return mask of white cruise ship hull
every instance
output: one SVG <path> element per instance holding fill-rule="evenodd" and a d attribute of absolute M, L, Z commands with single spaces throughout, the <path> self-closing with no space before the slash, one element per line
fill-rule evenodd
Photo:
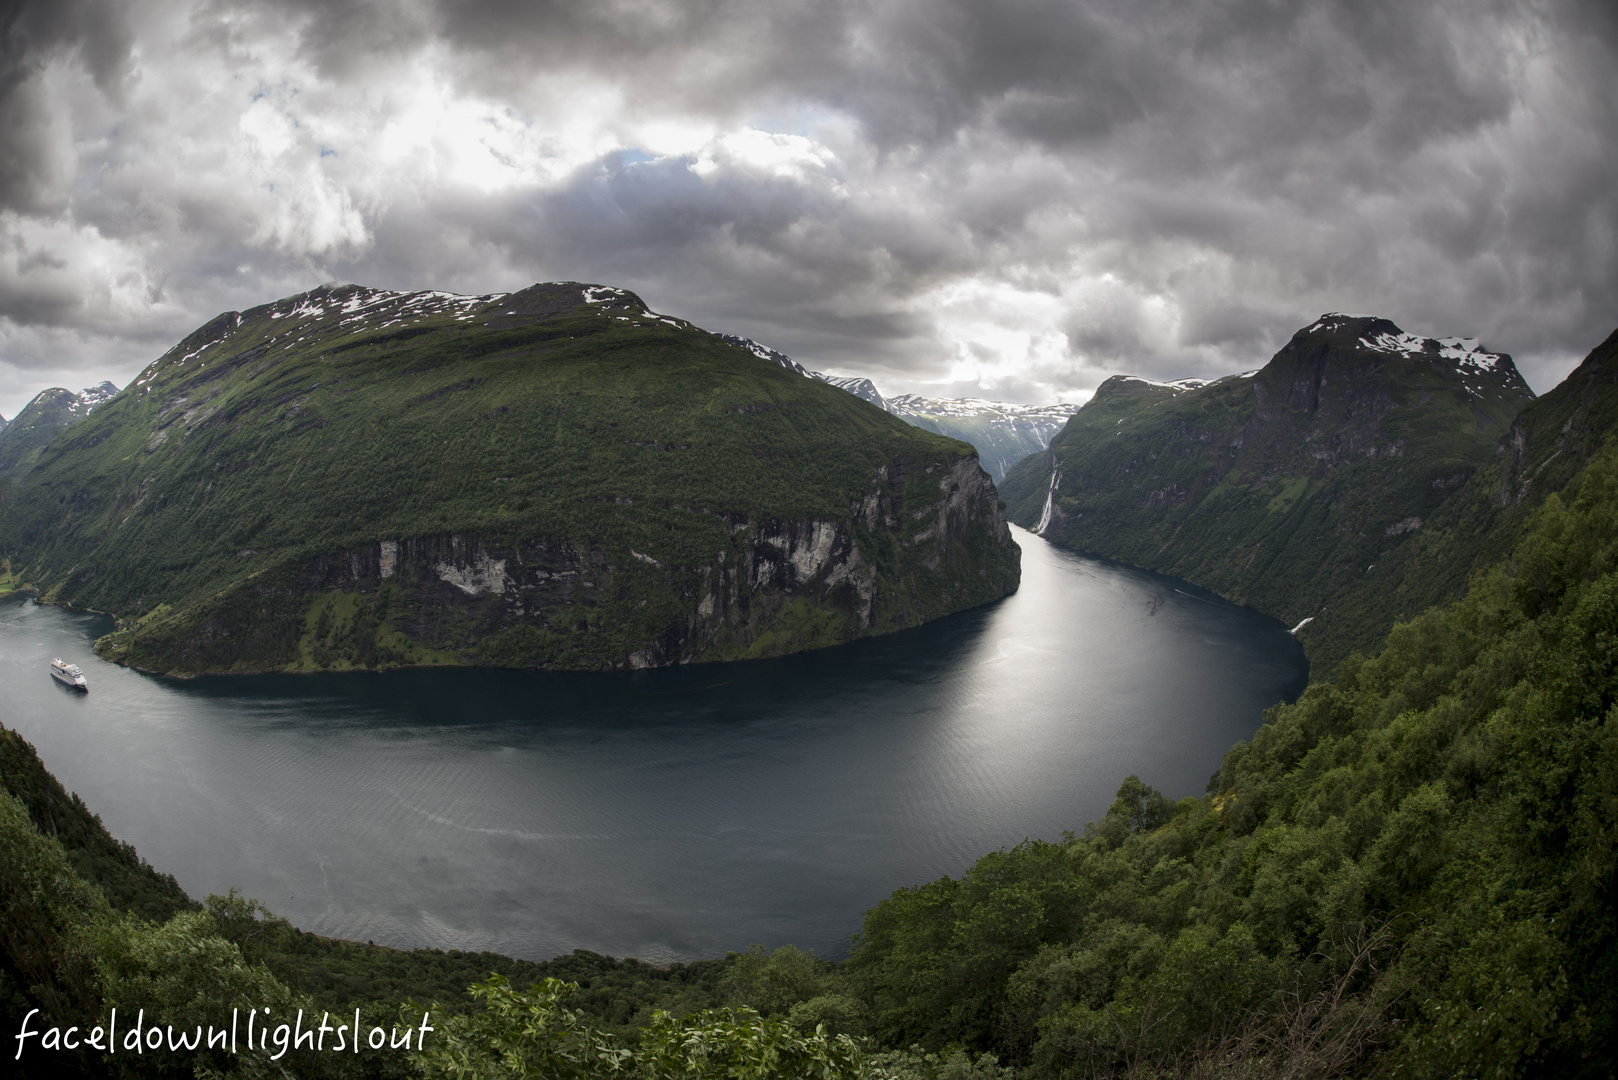
<path fill-rule="evenodd" d="M 52 667 L 51 674 L 55 680 L 71 688 L 79 690 L 87 690 L 87 685 L 82 676 L 75 676 Z"/>

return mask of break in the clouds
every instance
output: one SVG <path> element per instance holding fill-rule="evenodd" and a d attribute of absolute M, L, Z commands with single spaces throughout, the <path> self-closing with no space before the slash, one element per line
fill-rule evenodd
<path fill-rule="evenodd" d="M 489 292 L 557 278 L 615 283 L 707 328 L 751 335 L 823 370 L 870 375 L 886 390 L 1079 401 L 1107 375 L 1210 376 L 1258 366 L 1295 330 L 1328 309 L 1383 313 L 1413 331 L 1471 336 L 1516 355 L 1531 383 L 1543 391 L 1618 323 L 1618 21 L 1608 0 L 1380 0 L 1278 4 L 1265 0 L 823 0 L 761 4 L 748 0 L 26 0 L 0 6 L 0 405 L 8 416 L 43 386 L 120 382 L 204 319 L 337 279 L 393 288 Z"/>

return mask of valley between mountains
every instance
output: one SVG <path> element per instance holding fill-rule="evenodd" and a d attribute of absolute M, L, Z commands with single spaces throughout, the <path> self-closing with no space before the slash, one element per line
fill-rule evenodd
<path fill-rule="evenodd" d="M 1069 1080 L 1076 1077 L 1613 1077 L 1618 1054 L 1618 331 L 1557 387 L 1535 398 L 1508 356 L 1468 339 L 1424 337 L 1375 316 L 1324 314 L 1262 366 L 1207 383 L 1113 378 L 995 486 L 980 448 L 925 429 L 950 413 L 832 383 L 757 343 L 705 333 L 610 287 L 555 282 L 499 298 L 329 288 L 215 319 L 106 401 L 49 391 L 0 434 L 0 546 L 7 587 L 121 616 L 101 654 L 149 670 L 182 674 L 443 664 L 612 669 L 778 655 L 902 629 L 1005 597 L 1020 580 L 1007 517 L 1056 544 L 1177 576 L 1283 619 L 1310 654 L 1310 685 L 1214 762 L 1204 792 L 1174 798 L 1129 775 L 1097 820 L 983 855 L 965 871 L 872 898 L 846 960 L 828 964 L 790 945 L 663 967 L 581 952 L 538 963 L 485 954 L 398 951 L 314 937 L 234 894 L 197 902 L 115 840 L 14 733 L 0 732 L 0 907 L 6 918 L 0 997 L 9 1018 L 32 1008 L 63 1025 L 142 1006 L 204 1024 L 244 997 L 291 1011 L 359 1008 L 381 1024 L 406 994 L 438 1001 L 445 1047 L 410 1062 L 424 1076 L 811 1077 L 876 1080 Z M 400 1075 L 390 1061 L 364 1057 L 346 1074 L 315 1054 L 290 1055 L 290 1075 Z M 269 1058 L 218 1056 L 207 1069 L 269 1075 Z M 85 1053 L 88 1075 L 148 1075 L 147 1070 Z"/>

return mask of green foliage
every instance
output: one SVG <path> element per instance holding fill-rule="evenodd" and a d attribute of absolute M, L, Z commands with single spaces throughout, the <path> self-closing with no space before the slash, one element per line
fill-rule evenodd
<path fill-rule="evenodd" d="M 636 1060 L 647 1080 L 722 1080 L 767 1080 L 771 1078 L 815 1080 L 855 1080 L 863 1074 L 863 1053 L 848 1035 L 830 1035 L 822 1030 L 806 1033 L 785 1022 L 763 1018 L 749 1008 L 712 1010 L 681 1018 L 659 1011 L 642 1033 Z"/>
<path fill-rule="evenodd" d="M 60 844 L 38 832 L 22 803 L 9 793 L 0 792 L 0 945 L 0 1000 L 14 1032 L 29 1009 L 38 1008 L 54 1023 L 80 1025 L 100 1012 L 94 950 L 85 938 L 85 929 L 112 916 L 103 896 L 74 873 Z"/>
<path fill-rule="evenodd" d="M 471 988 L 471 993 L 484 1007 L 477 1012 L 449 1017 L 417 1062 L 428 1077 L 558 1080 L 633 1077 L 645 1080 L 836 1080 L 863 1076 L 862 1053 L 847 1035 L 828 1036 L 824 1031 L 805 1033 L 784 1022 L 768 1019 L 749 1008 L 710 1010 L 678 1018 L 662 1010 L 654 1014 L 634 1046 L 588 1025 L 582 1012 L 569 1006 L 579 988 L 552 978 L 523 992 L 512 989 L 504 978 L 496 976 Z M 411 1004 L 401 1012 L 405 1019 L 423 1012 L 422 1007 Z"/>
<path fill-rule="evenodd" d="M 975 1059 L 959 1046 L 946 1054 L 929 1053 L 918 1045 L 907 1050 L 876 1052 L 868 1058 L 869 1080 L 1012 1080 L 1015 1071 L 1009 1067 L 1002 1067 L 992 1054 L 981 1054 Z"/>
<path fill-rule="evenodd" d="M 1107 818 L 1126 823 L 1132 832 L 1156 829 L 1168 823 L 1178 810 L 1176 804 L 1142 782 L 1138 776 L 1130 775 L 1121 785 L 1114 802 L 1109 808 Z"/>
<path fill-rule="evenodd" d="M 501 975 L 469 988 L 472 996 L 484 1006 L 478 1012 L 446 1019 L 418 1062 L 428 1076 L 452 1077 L 458 1080 L 495 1080 L 529 1078 L 536 1080 L 588 1080 L 595 1077 L 626 1076 L 632 1073 L 634 1053 L 618 1040 L 585 1024 L 581 1013 L 566 1006 L 577 987 L 550 978 L 524 992 L 513 990 Z M 429 1009 L 411 1002 L 400 1011 L 405 1021 Z"/>
<path fill-rule="evenodd" d="M 79 877 L 98 886 L 114 908 L 154 921 L 162 921 L 193 905 L 172 876 L 159 873 L 139 857 L 134 848 L 113 838 L 76 795 L 67 793 L 57 779 L 45 769 L 34 748 L 16 733 L 0 726 L 0 788 L 21 801 L 38 830 L 60 841 L 70 864 Z"/>
<path fill-rule="evenodd" d="M 1350 658 L 1334 681 L 1312 686 L 1295 705 L 1272 708 L 1254 739 L 1231 749 L 1207 796 L 1173 805 L 1130 777 L 1104 819 L 1059 845 L 1030 843 L 985 857 L 964 876 L 898 892 L 871 912 L 843 973 L 869 1007 L 871 1028 L 885 1045 L 992 1052 L 1029 1076 L 1353 1074 L 1515 1076 L 1549 1073 L 1607 1075 L 1618 1055 L 1610 1018 L 1618 1012 L 1618 623 L 1618 448 L 1610 448 L 1528 520 L 1509 561 L 1475 574 L 1464 599 L 1396 627 L 1376 659 Z"/>
<path fill-rule="evenodd" d="M 750 1006 L 766 1016 L 779 1017 L 787 1015 L 794 1007 L 826 992 L 831 988 L 833 974 L 831 966 L 794 946 L 788 945 L 769 952 L 760 945 L 733 957 L 720 984 L 727 1003 Z"/>

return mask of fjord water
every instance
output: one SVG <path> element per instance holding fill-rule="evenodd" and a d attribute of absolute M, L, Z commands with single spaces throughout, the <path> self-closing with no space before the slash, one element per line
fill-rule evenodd
<path fill-rule="evenodd" d="M 792 943 L 840 958 L 865 911 L 896 888 L 964 871 L 977 856 L 1028 837 L 1055 839 L 1099 816 L 1129 772 L 1175 797 L 1199 793 L 1227 747 L 1255 731 L 1263 708 L 1301 692 L 1307 674 L 1300 647 L 1280 623 L 1172 579 L 1065 552 L 1019 529 L 1024 571 L 1020 591 L 999 603 L 880 639 L 777 660 L 621 674 L 569 674 L 467 669 L 169 680 L 98 661 L 89 647 L 110 621 L 14 598 L 0 602 L 0 701 L 4 722 L 35 744 L 47 766 L 122 838 L 196 897 L 237 886 L 308 931 L 396 946 L 489 949 L 536 960 L 579 948 L 652 960 L 693 959 L 758 944 Z M 86 669 L 88 695 L 55 684 L 46 667 L 58 655 Z"/>

